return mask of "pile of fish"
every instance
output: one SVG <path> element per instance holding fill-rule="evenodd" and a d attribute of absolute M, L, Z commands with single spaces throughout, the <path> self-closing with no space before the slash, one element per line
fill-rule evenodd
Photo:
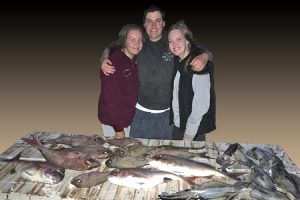
<path fill-rule="evenodd" d="M 63 180 L 67 169 L 84 172 L 69 179 L 70 184 L 78 188 L 88 188 L 102 184 L 107 181 L 117 185 L 142 190 L 147 190 L 162 183 L 173 181 L 184 181 L 190 188 L 172 193 L 163 192 L 156 198 L 163 199 L 256 199 L 260 200 L 271 199 L 300 199 L 299 178 L 287 172 L 284 164 L 272 149 L 262 149 L 255 147 L 248 149 L 237 143 L 229 145 L 225 151 L 220 151 L 216 148 L 219 153 L 217 157 L 211 157 L 207 155 L 206 147 L 195 148 L 179 147 L 169 145 L 147 146 L 140 140 L 132 138 L 119 139 L 115 138 L 104 138 L 97 136 L 76 135 L 78 136 L 62 136 L 55 139 L 41 140 L 35 136 L 21 139 L 38 150 L 46 161 L 33 161 L 20 159 L 22 152 L 11 159 L 0 159 L 4 161 L 12 163 L 14 167 L 11 173 L 19 173 L 21 177 L 27 180 L 49 184 L 57 184 Z M 244 170 L 240 172 L 230 170 L 235 165 L 244 166 Z M 210 161 L 214 161 L 218 167 L 210 165 Z M 99 171 L 100 167 L 104 168 L 104 171 Z"/>

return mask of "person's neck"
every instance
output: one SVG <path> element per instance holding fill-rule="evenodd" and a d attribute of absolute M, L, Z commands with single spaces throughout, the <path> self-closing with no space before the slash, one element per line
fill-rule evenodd
<path fill-rule="evenodd" d="M 152 42 L 157 42 L 158 41 L 163 37 L 161 36 L 157 38 L 150 38 L 148 39 Z"/>
<path fill-rule="evenodd" d="M 134 56 L 134 55 L 130 53 L 123 48 L 121 50 L 126 56 L 132 60 Z"/>

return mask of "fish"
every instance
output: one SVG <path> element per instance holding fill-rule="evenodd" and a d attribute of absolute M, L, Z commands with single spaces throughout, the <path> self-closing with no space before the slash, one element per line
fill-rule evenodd
<path fill-rule="evenodd" d="M 20 160 L 22 152 L 21 152 L 14 157 L 9 159 L 2 158 L 1 161 L 4 161 L 13 163 L 14 168 L 10 172 L 11 174 L 16 173 L 20 175 L 23 179 L 28 180 L 34 182 L 38 182 L 52 185 L 57 184 L 62 181 L 65 175 L 65 169 L 61 167 L 52 164 L 46 161 L 22 160 Z"/>
<path fill-rule="evenodd" d="M 49 162 L 66 169 L 78 170 L 79 171 L 92 169 L 100 166 L 101 162 L 98 161 L 98 159 L 88 154 L 76 151 L 68 150 L 69 149 L 55 150 L 49 149 L 45 147 L 41 144 L 40 140 L 34 136 L 33 135 L 32 139 L 28 138 L 23 138 L 21 139 L 39 150 L 44 158 Z"/>
<path fill-rule="evenodd" d="M 168 200 L 175 199 L 187 199 L 191 200 L 196 199 L 213 199 L 217 198 L 226 197 L 236 193 L 237 191 L 237 189 L 233 186 L 214 186 L 216 187 L 209 186 L 211 187 L 202 187 L 195 189 L 188 189 L 180 191 L 175 193 L 169 194 L 165 192 L 161 193 L 163 194 L 158 195 L 160 199 Z"/>
<path fill-rule="evenodd" d="M 62 144 L 68 145 L 72 147 L 81 147 L 91 145 L 102 145 L 107 142 L 106 141 L 106 140 L 99 136 L 95 135 L 90 136 L 86 135 L 64 135 L 66 136 L 61 136 L 57 138 L 53 139 L 45 140 L 46 141 L 41 141 L 42 143 L 55 144 L 53 145 Z"/>
<path fill-rule="evenodd" d="M 144 154 L 145 156 L 152 157 L 159 154 L 165 154 L 172 155 L 180 157 L 191 158 L 198 157 L 207 158 L 211 158 L 205 155 L 207 152 L 196 153 L 194 152 L 189 152 L 188 148 L 184 147 L 180 147 L 168 145 L 160 145 L 162 146 L 158 146 L 155 148 L 149 149 L 149 151 Z"/>
<path fill-rule="evenodd" d="M 79 147 L 65 148 L 60 148 L 60 150 L 66 149 L 69 150 L 73 151 L 82 152 L 90 155 L 98 159 L 98 160 L 102 160 L 107 158 L 113 155 L 113 151 L 108 148 L 103 147 L 98 145 L 90 145 L 88 146 Z"/>
<path fill-rule="evenodd" d="M 165 171 L 179 175 L 185 177 L 204 177 L 208 178 L 215 177 L 222 177 L 227 179 L 233 182 L 234 183 L 240 179 L 231 176 L 227 173 L 222 172 L 216 169 L 212 166 L 206 163 L 202 163 L 188 159 L 180 157 L 164 154 L 160 154 L 158 155 L 153 157 L 149 160 L 148 164 L 152 167 L 160 170 Z"/>
<path fill-rule="evenodd" d="M 131 145 L 133 146 L 128 146 L 121 148 L 121 154 L 118 155 L 123 156 L 125 156 L 138 157 L 147 155 L 147 153 L 153 150 L 158 147 L 151 146 L 137 145 Z"/>
<path fill-rule="evenodd" d="M 93 172 L 86 173 L 79 175 L 75 177 L 70 180 L 70 183 L 78 188 L 88 188 L 99 185 L 107 181 L 108 176 L 110 173 L 110 171 L 104 172 L 93 171 Z"/>
<path fill-rule="evenodd" d="M 295 197 L 300 198 L 300 191 L 298 186 L 296 182 L 293 178 L 285 169 L 281 167 L 281 163 L 280 165 L 276 165 L 271 168 L 272 173 L 271 177 L 274 183 L 274 184 L 288 192 L 295 196 Z"/>
<path fill-rule="evenodd" d="M 171 173 L 163 171 L 150 169 L 142 168 L 135 168 L 131 169 L 115 169 L 110 173 L 108 177 L 108 181 L 114 184 L 127 187 L 133 188 L 139 190 L 147 190 L 159 184 L 174 180 L 183 180 L 181 177 Z"/>
<path fill-rule="evenodd" d="M 105 162 L 105 163 L 107 167 L 112 168 L 124 169 L 125 168 L 136 168 L 145 166 L 148 162 L 148 159 L 144 157 L 140 157 L 124 156 L 114 156 L 110 158 Z"/>
<path fill-rule="evenodd" d="M 123 148 L 124 147 L 135 145 L 143 145 L 142 141 L 139 140 L 134 138 L 128 137 L 124 138 L 110 138 L 106 139 L 106 141 L 108 144 Z"/>
<path fill-rule="evenodd" d="M 276 186 L 274 184 L 272 179 L 267 172 L 265 172 L 261 166 L 257 165 L 253 165 L 250 169 L 251 170 L 250 174 L 250 178 L 252 182 L 256 184 L 257 186 L 265 188 L 271 190 L 275 190 L 276 188 Z"/>

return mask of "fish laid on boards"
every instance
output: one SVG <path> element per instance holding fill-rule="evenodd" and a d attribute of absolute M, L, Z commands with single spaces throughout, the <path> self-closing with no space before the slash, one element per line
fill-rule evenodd
<path fill-rule="evenodd" d="M 45 159 L 49 162 L 66 169 L 81 170 L 86 170 L 94 168 L 99 167 L 101 163 L 95 157 L 91 156 L 88 154 L 80 152 L 68 150 L 69 149 L 58 150 L 60 149 L 56 150 L 49 149 L 43 146 L 38 138 L 37 138 L 33 136 L 32 139 L 26 138 L 22 138 L 22 140 L 35 147 L 39 150 Z"/>
<path fill-rule="evenodd" d="M 213 186 L 209 187 L 203 187 L 195 189 L 188 189 L 174 193 L 171 194 L 164 192 L 161 194 L 159 196 L 160 199 L 168 200 L 175 199 L 183 199 L 194 200 L 199 199 L 197 200 L 204 199 L 214 199 L 218 198 L 231 196 L 237 192 L 237 189 L 233 186 L 219 186 L 211 187 Z"/>
<path fill-rule="evenodd" d="M 24 179 L 29 180 L 34 182 L 38 182 L 48 184 L 56 184 L 62 181 L 65 175 L 65 169 L 52 164 L 46 161 L 23 160 L 20 160 L 20 159 L 22 152 L 21 152 L 14 157 L 9 159 L 2 158 L 1 161 L 4 161 L 13 163 L 13 167 L 14 167 L 11 171 L 11 173 L 17 173 Z"/>
<path fill-rule="evenodd" d="M 108 176 L 110 173 L 110 171 L 106 172 L 102 172 L 94 171 L 95 172 L 86 173 L 79 175 L 71 179 L 70 182 L 73 185 L 79 188 L 87 188 L 99 185 L 107 181 Z"/>
<path fill-rule="evenodd" d="M 108 148 L 103 147 L 98 145 L 90 145 L 88 146 L 80 147 L 64 148 L 60 148 L 60 150 L 65 149 L 67 149 L 73 151 L 82 152 L 90 155 L 100 160 L 105 159 L 113 155 L 113 151 Z"/>
<path fill-rule="evenodd" d="M 125 168 L 136 168 L 145 166 L 148 162 L 148 159 L 144 157 L 140 157 L 124 156 L 114 156 L 110 158 L 105 162 L 105 163 L 107 167 L 112 168 L 124 169 Z"/>
<path fill-rule="evenodd" d="M 142 141 L 139 140 L 134 138 L 127 137 L 125 138 L 110 138 L 106 139 L 106 141 L 108 144 L 116 146 L 121 148 L 133 145 L 143 145 Z"/>
<path fill-rule="evenodd" d="M 202 163 L 198 162 L 188 159 L 180 157 L 164 154 L 159 154 L 159 155 L 152 157 L 148 163 L 148 164 L 154 168 L 164 171 L 170 172 L 181 176 L 188 177 L 208 177 L 206 178 L 215 177 L 222 177 L 228 179 L 234 183 L 239 180 L 238 179 L 216 169 L 212 166 L 205 163 Z"/>
<path fill-rule="evenodd" d="M 59 144 L 63 144 L 68 145 L 72 147 L 81 147 L 91 145 L 102 145 L 107 141 L 101 137 L 97 135 L 88 136 L 88 135 L 67 135 L 65 136 L 61 136 L 57 138 L 48 140 L 42 141 L 42 143 L 55 144 L 55 145 Z"/>
<path fill-rule="evenodd" d="M 172 155 L 180 157 L 191 158 L 197 157 L 202 158 L 211 158 L 205 155 L 208 152 L 202 152 L 198 153 L 194 152 L 190 152 L 188 148 L 184 147 L 179 147 L 168 145 L 161 145 L 163 146 L 158 146 L 155 148 L 151 149 L 147 152 L 144 154 L 148 156 L 148 157 L 152 157 L 155 156 L 159 154 L 165 154 Z M 200 149 L 204 149 L 206 148 L 202 148 Z"/>
<path fill-rule="evenodd" d="M 134 188 L 140 190 L 146 190 L 159 184 L 174 180 L 183 180 L 181 177 L 171 173 L 163 171 L 149 169 L 143 168 L 135 168 L 131 169 L 116 169 L 111 172 L 108 178 L 110 182 L 118 185 L 123 186 Z"/>

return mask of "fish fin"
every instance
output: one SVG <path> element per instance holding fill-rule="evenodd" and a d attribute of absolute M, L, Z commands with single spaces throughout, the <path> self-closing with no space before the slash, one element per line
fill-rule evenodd
<path fill-rule="evenodd" d="M 182 179 L 188 183 L 188 184 L 194 186 L 192 185 L 196 185 L 196 181 L 198 177 L 194 176 L 190 176 L 192 177 L 182 177 Z"/>
<path fill-rule="evenodd" d="M 33 136 L 32 135 L 32 139 L 28 138 L 22 138 L 23 141 L 33 146 L 38 148 L 43 147 L 42 143 L 41 142 L 37 137 Z"/>
<path fill-rule="evenodd" d="M 22 151 L 18 153 L 18 154 L 11 158 L 10 159 L 6 158 L 1 158 L 0 160 L 2 161 L 11 162 L 18 161 L 20 159 L 22 152 Z"/>

